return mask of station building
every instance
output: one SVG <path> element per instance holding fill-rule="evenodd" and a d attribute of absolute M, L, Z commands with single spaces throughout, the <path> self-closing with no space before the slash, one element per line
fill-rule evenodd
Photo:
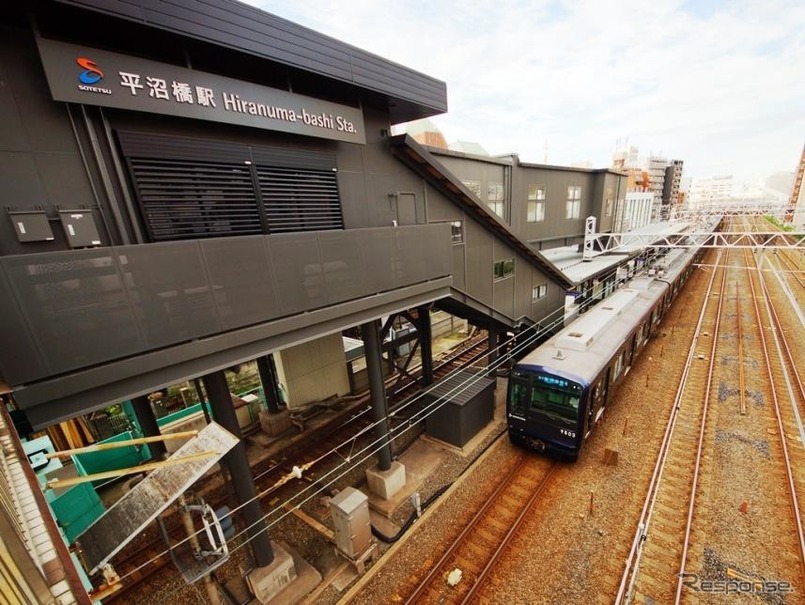
<path fill-rule="evenodd" d="M 4 7 L 0 43 L 0 109 L 6 121 L 0 133 L 0 318 L 0 387 L 24 434 L 128 399 L 145 422 L 155 430 L 147 395 L 183 381 L 203 381 L 216 422 L 238 433 L 223 371 L 257 359 L 266 387 L 269 413 L 280 417 L 278 376 L 287 387 L 287 409 L 350 390 L 341 332 L 359 327 L 366 346 L 373 406 L 382 418 L 385 396 L 377 369 L 386 319 L 405 312 L 416 322 L 425 368 L 431 363 L 429 312 L 441 308 L 489 332 L 492 344 L 505 332 L 545 321 L 565 306 L 567 292 L 583 283 L 557 267 L 543 252 L 552 247 L 577 245 L 583 237 L 585 217 L 596 216 L 601 230 L 613 230 L 625 195 L 625 176 L 615 172 L 561 168 L 521 163 L 517 157 L 483 158 L 426 147 L 406 135 L 390 136 L 391 126 L 447 111 L 446 83 L 238 2 L 201 3 L 190 0 L 134 4 L 120 0 L 43 0 Z M 79 602 L 89 602 L 61 546 L 56 557 L 29 553 L 39 588 L 51 579 Z M 239 498 L 246 503 L 255 493 L 243 452 L 237 447 L 226 454 Z M 274 550 L 263 532 L 253 540 L 258 566 L 271 566 Z M 23 551 L 28 530 L 22 525 L 10 540 Z M 260 520 L 259 507 L 244 507 L 247 523 Z M 16 440 L 6 446 L 25 462 Z M 7 416 L 1 434 L 8 435 L 13 421 Z"/>

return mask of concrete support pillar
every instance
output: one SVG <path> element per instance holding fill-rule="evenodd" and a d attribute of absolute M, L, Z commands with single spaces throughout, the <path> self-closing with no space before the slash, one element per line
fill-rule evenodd
<path fill-rule="evenodd" d="M 280 400 L 277 388 L 276 372 L 273 363 L 273 359 L 269 356 L 260 356 L 257 360 L 258 370 L 268 411 L 271 415 L 280 413 Z"/>
<path fill-rule="evenodd" d="M 363 338 L 372 405 L 373 417 L 376 424 L 375 429 L 375 435 L 382 445 L 378 453 L 379 461 L 378 467 L 380 471 L 388 471 L 391 466 L 391 456 L 390 441 L 388 432 L 387 409 L 387 402 L 382 369 L 381 347 L 378 322 L 376 320 L 361 325 L 361 333 Z"/>
<path fill-rule="evenodd" d="M 422 362 L 422 374 L 424 385 L 428 386 L 432 384 L 434 379 L 433 372 L 432 335 L 429 307 L 423 306 L 417 308 L 418 317 L 417 328 L 419 334 L 421 358 Z"/>
<path fill-rule="evenodd" d="M 142 395 L 131 400 L 134 411 L 144 436 L 148 437 L 160 435 L 160 430 L 149 399 L 147 395 Z M 149 443 L 148 446 L 152 459 L 157 460 L 161 460 L 165 458 L 166 454 L 166 447 L 163 441 Z"/>
<path fill-rule="evenodd" d="M 241 510 L 241 515 L 245 524 L 249 528 L 247 532 L 254 556 L 256 566 L 263 567 L 272 563 L 274 556 L 271 544 L 265 524 L 260 503 L 255 499 L 256 493 L 253 477 L 249 465 L 245 445 L 242 440 L 223 457 L 222 461 L 229 471 L 239 504 L 247 503 Z M 201 377 L 209 399 L 215 421 L 240 439 L 241 433 L 224 373 L 222 370 Z"/>
<path fill-rule="evenodd" d="M 489 378 L 496 378 L 496 369 L 493 367 L 497 360 L 498 333 L 496 327 L 490 323 L 487 329 L 488 331 L 488 347 L 489 351 L 488 360 L 488 368 L 490 368 L 488 375 Z"/>

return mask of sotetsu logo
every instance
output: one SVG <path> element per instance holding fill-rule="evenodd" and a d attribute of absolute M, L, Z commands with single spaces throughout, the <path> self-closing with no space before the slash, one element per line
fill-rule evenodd
<path fill-rule="evenodd" d="M 99 82 L 104 77 L 103 73 L 96 63 L 90 59 L 85 57 L 78 57 L 75 62 L 85 70 L 79 74 L 78 78 L 81 83 L 87 85 L 93 85 Z"/>

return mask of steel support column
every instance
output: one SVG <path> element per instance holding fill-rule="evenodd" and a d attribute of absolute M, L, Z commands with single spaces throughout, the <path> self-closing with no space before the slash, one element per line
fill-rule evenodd
<path fill-rule="evenodd" d="M 241 515 L 245 524 L 248 528 L 247 532 L 254 556 L 256 566 L 261 567 L 269 565 L 275 559 L 268 533 L 266 528 L 260 503 L 255 499 L 256 493 L 253 477 L 249 465 L 245 444 L 241 439 L 238 444 L 223 457 L 222 461 L 228 468 L 239 504 L 245 504 L 241 510 Z M 225 376 L 223 371 L 216 371 L 201 378 L 209 399 L 215 421 L 240 439 L 241 435 L 240 430 Z"/>
<path fill-rule="evenodd" d="M 205 403 L 206 402 L 206 398 L 199 378 L 193 378 L 192 382 L 197 395 L 198 400 L 201 405 L 201 409 L 205 418 L 205 423 L 209 425 L 212 421 L 209 414 L 208 407 Z"/>
<path fill-rule="evenodd" d="M 420 347 L 420 351 L 422 366 L 422 376 L 425 387 L 430 385 L 434 382 L 433 369 L 432 340 L 432 335 L 429 306 L 422 306 L 417 308 L 418 321 L 417 324 L 417 329 L 419 333 Z"/>
<path fill-rule="evenodd" d="M 391 454 L 387 415 L 387 401 L 383 377 L 379 330 L 378 322 L 376 320 L 360 325 L 364 346 L 371 397 L 373 417 L 375 424 L 375 434 L 378 441 L 382 444 L 378 453 L 380 471 L 388 471 L 391 466 Z"/>
<path fill-rule="evenodd" d="M 257 358 L 257 365 L 265 400 L 269 413 L 276 414 L 280 412 L 280 402 L 277 390 L 276 376 L 272 361 L 269 356 L 262 356 Z"/>
<path fill-rule="evenodd" d="M 487 375 L 490 378 L 496 378 L 496 368 L 494 367 L 497 361 L 498 335 L 497 329 L 494 325 L 490 324 L 487 329 L 488 333 L 488 348 L 489 352 L 488 357 L 488 365 L 489 371 Z"/>
<path fill-rule="evenodd" d="M 160 435 L 159 427 L 147 394 L 133 398 L 131 401 L 134 411 L 144 436 L 148 437 Z M 166 447 L 164 441 L 158 441 L 147 444 L 153 460 L 163 460 L 166 455 Z"/>

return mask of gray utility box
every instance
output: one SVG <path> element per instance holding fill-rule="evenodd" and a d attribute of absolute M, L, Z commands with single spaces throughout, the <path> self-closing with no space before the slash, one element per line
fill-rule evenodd
<path fill-rule="evenodd" d="M 425 395 L 426 409 L 439 408 L 426 416 L 425 427 L 428 435 L 458 447 L 463 447 L 493 418 L 495 379 L 478 376 L 470 371 L 461 371 L 435 385 L 431 391 Z"/>
<path fill-rule="evenodd" d="M 359 558 L 372 546 L 373 540 L 371 530 L 368 497 L 359 490 L 351 487 L 346 487 L 330 500 L 330 509 L 335 529 L 336 547 L 349 558 L 354 560 Z"/>

